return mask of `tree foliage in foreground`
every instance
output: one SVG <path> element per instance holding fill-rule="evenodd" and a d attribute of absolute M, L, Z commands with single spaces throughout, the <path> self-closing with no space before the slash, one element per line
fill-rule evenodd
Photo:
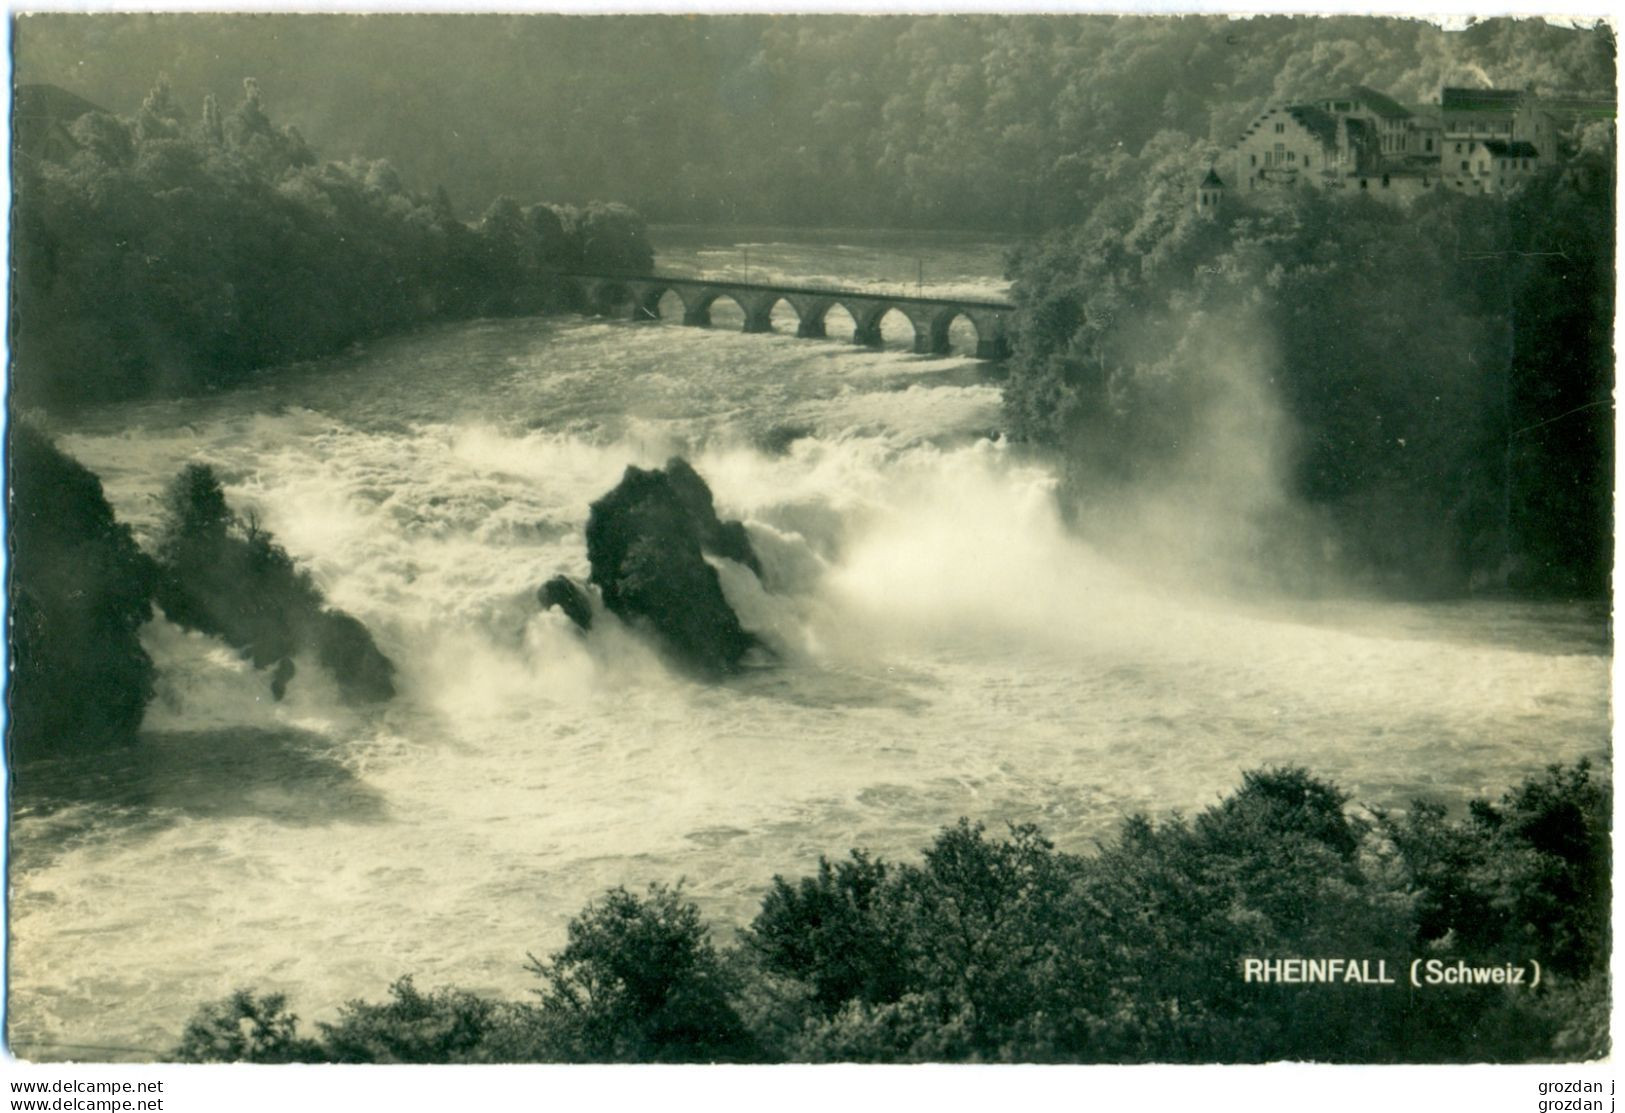
<path fill-rule="evenodd" d="M 1609 785 L 1584 762 L 1534 775 L 1496 800 L 1475 800 L 1460 819 L 1422 801 L 1403 814 L 1352 811 L 1346 794 L 1298 767 L 1250 771 L 1235 792 L 1192 818 L 1126 818 L 1115 838 L 1089 857 L 1060 852 L 1033 826 L 1018 826 L 1001 839 L 964 820 L 944 830 L 916 863 L 887 863 L 858 850 L 799 879 L 776 878 L 737 946 L 718 950 L 681 888 L 613 889 L 571 922 L 565 948 L 529 969 L 544 982 L 531 1003 L 484 1000 L 454 989 L 420 995 L 405 978 L 384 1006 L 352 1001 L 315 1042 L 299 1039 L 280 999 L 243 992 L 199 1011 L 174 1055 L 181 1060 L 489 1061 L 1230 1062 L 1300 1059 L 1346 1062 L 1574 1061 L 1608 1051 Z M 1241 975 L 1247 957 L 1382 960 L 1395 985 L 1246 983 Z M 1542 986 L 1408 986 L 1410 958 L 1487 966 L 1542 962 Z"/>

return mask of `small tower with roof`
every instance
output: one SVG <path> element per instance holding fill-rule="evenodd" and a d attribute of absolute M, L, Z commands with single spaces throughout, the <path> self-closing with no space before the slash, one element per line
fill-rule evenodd
<path fill-rule="evenodd" d="M 1198 214 L 1211 219 L 1216 216 L 1223 197 L 1225 186 L 1211 165 L 1205 176 L 1197 187 L 1196 207 Z"/>

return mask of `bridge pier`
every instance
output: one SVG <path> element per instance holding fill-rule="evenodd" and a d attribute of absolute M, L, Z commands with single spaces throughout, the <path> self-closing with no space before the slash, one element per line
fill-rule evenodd
<path fill-rule="evenodd" d="M 834 303 L 831 299 L 792 294 L 788 299 L 798 315 L 797 337 L 805 339 L 823 339 L 827 337 L 826 314 Z"/>
<path fill-rule="evenodd" d="M 709 304 L 703 306 L 685 307 L 682 323 L 686 326 L 695 327 L 711 327 L 711 322 Z"/>
<path fill-rule="evenodd" d="M 634 296 L 633 319 L 641 321 L 660 320 L 659 300 L 665 291 L 657 285 L 649 284 L 636 284 L 631 287 Z"/>
<path fill-rule="evenodd" d="M 878 318 L 858 325 L 854 331 L 853 342 L 858 345 L 876 349 L 882 348 L 884 343 L 883 337 Z"/>
<path fill-rule="evenodd" d="M 748 335 L 773 332 L 772 311 L 779 298 L 776 293 L 770 292 L 764 295 L 740 299 L 745 317 L 742 331 Z"/>

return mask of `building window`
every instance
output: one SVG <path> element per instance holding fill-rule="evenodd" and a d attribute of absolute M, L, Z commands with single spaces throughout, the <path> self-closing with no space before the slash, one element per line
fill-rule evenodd
<path fill-rule="evenodd" d="M 1388 174 L 1384 174 L 1381 179 L 1381 186 L 1385 189 L 1390 187 L 1390 177 Z"/>
<path fill-rule="evenodd" d="M 1284 134 L 1285 128 L 1284 122 L 1277 122 L 1275 125 L 1275 134 Z"/>
<path fill-rule="evenodd" d="M 1455 154 L 1461 154 L 1463 150 L 1463 145 L 1459 142 L 1455 144 Z"/>
<path fill-rule="evenodd" d="M 1359 182 L 1359 188 L 1363 190 L 1367 189 L 1368 185 L 1367 179 L 1361 178 Z"/>
<path fill-rule="evenodd" d="M 1307 170 L 1311 163 L 1310 157 L 1306 154 L 1304 161 L 1304 166 Z"/>
<path fill-rule="evenodd" d="M 1257 163 L 1257 154 L 1250 154 L 1249 157 L 1250 161 L 1248 165 L 1256 167 Z"/>
<path fill-rule="evenodd" d="M 1295 162 L 1295 151 L 1287 151 L 1287 162 Z"/>
<path fill-rule="evenodd" d="M 1470 169 L 1469 164 L 1467 161 L 1463 160 L 1460 165 L 1460 170 L 1467 173 Z M 1459 151 L 1459 144 L 1458 149 Z"/>
<path fill-rule="evenodd" d="M 1427 138 L 1424 142 L 1424 148 L 1426 153 L 1432 153 L 1433 149 L 1433 144 L 1434 142 L 1432 138 Z"/>

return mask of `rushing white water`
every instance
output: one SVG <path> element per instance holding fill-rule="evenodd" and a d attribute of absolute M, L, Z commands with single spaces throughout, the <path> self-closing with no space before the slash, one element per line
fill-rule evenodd
<path fill-rule="evenodd" d="M 145 635 L 163 678 L 135 753 L 54 768 L 14 810 L 10 1038 L 27 1058 L 110 1058 L 163 1052 L 197 1004 L 242 985 L 287 992 L 303 1017 L 321 1020 L 351 997 L 379 998 L 398 974 L 515 996 L 527 988 L 523 959 L 561 944 L 565 922 L 606 886 L 682 879 L 721 933 L 750 919 L 768 880 L 856 846 L 908 857 L 955 818 L 1038 822 L 1065 848 L 1085 850 L 1129 812 L 1200 809 L 1261 764 L 1302 763 L 1371 804 L 1496 793 L 1545 762 L 1608 754 L 1608 657 L 1596 616 L 1581 609 L 1507 605 L 1240 605 L 1148 583 L 1067 535 L 1056 512 L 1053 474 L 996 440 L 999 392 L 975 362 L 728 331 L 552 319 L 476 322 L 395 339 L 205 400 L 116 407 L 60 428 L 62 445 L 100 475 L 119 514 L 149 539 L 163 483 L 191 459 L 215 465 L 236 508 L 253 511 L 340 606 L 362 618 L 400 668 L 400 697 L 381 711 L 347 710 L 315 666 L 301 667 L 284 700 L 223 645 L 156 620 Z M 673 676 L 635 635 L 608 619 L 584 637 L 535 602 L 536 586 L 559 570 L 584 577 L 586 508 L 632 463 L 651 466 L 680 451 L 711 484 L 721 513 L 747 522 L 766 580 L 724 562 L 724 587 L 743 619 L 778 651 L 780 664 L 710 688 Z M 910 242 L 883 268 L 848 247 L 854 269 L 996 295 L 989 245 Z M 748 271 L 806 280 L 834 271 L 841 246 L 754 243 Z M 728 272 L 742 248 L 698 244 L 665 265 Z"/>

